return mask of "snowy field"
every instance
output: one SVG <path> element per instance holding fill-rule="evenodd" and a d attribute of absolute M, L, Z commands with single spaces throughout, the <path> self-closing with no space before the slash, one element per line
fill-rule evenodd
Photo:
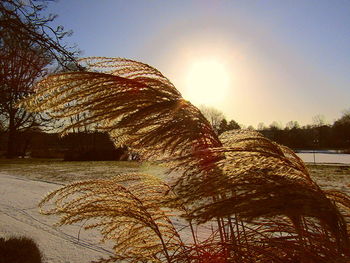
<path fill-rule="evenodd" d="M 91 262 L 112 253 L 112 244 L 99 244 L 99 233 L 93 230 L 85 231 L 81 225 L 58 227 L 54 226 L 58 217 L 41 215 L 38 210 L 37 204 L 47 193 L 56 189 L 67 183 L 78 179 L 107 178 L 117 173 L 138 171 L 162 176 L 162 169 L 158 167 L 147 166 L 138 164 L 134 165 L 114 163 L 92 162 L 81 163 L 75 162 L 68 163 L 56 161 L 29 162 L 23 161 L 11 164 L 0 162 L 0 236 L 26 236 L 35 240 L 44 256 L 44 262 L 51 263 L 78 263 Z M 342 190 L 350 194 L 350 166 L 341 164 L 333 165 L 315 165 L 309 164 L 308 167 L 312 176 L 322 188 Z M 174 223 L 180 228 L 184 225 L 180 221 Z"/>
<path fill-rule="evenodd" d="M 106 255 L 112 251 L 108 247 L 98 243 L 99 237 L 97 231 L 81 231 L 81 225 L 68 226 L 56 228 L 53 224 L 57 223 L 57 218 L 41 215 L 38 210 L 37 205 L 44 195 L 49 192 L 60 187 L 57 183 L 49 183 L 10 175 L 0 172 L 0 196 L 2 197 L 0 203 L 0 236 L 24 236 L 31 237 L 38 245 L 44 256 L 44 262 L 51 263 L 61 263 L 90 262 Z"/>
<path fill-rule="evenodd" d="M 0 237 L 23 236 L 32 238 L 38 245 L 43 255 L 43 263 L 87 263 L 102 257 L 107 258 L 112 252 L 113 243 L 100 244 L 101 236 L 97 230 L 84 230 L 81 224 L 57 227 L 58 218 L 54 216 L 47 216 L 39 213 L 38 204 L 46 194 L 72 181 L 96 178 L 109 178 L 116 174 L 123 173 L 137 172 L 153 174 L 157 176 L 163 176 L 163 169 L 145 164 L 131 164 L 119 162 L 68 162 L 45 160 L 29 161 L 23 160 L 17 160 L 7 164 L 5 160 L 0 160 Z M 191 237 L 182 219 L 176 218 L 173 223 L 178 229 L 182 229 L 181 234 L 184 241 Z M 199 230 L 205 233 L 209 230 L 205 227 Z"/>
<path fill-rule="evenodd" d="M 296 154 L 305 162 L 310 163 L 319 163 L 338 164 L 349 164 L 350 166 L 350 154 L 343 154 L 331 152 L 315 152 L 310 151 L 306 152 L 301 152 Z"/>

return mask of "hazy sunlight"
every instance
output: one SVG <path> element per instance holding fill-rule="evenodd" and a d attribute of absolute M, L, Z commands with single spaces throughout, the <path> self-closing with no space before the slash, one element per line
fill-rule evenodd
<path fill-rule="evenodd" d="M 230 81 L 229 74 L 223 63 L 220 62 L 213 59 L 202 59 L 192 64 L 189 69 L 186 80 L 186 92 L 185 96 L 196 104 L 205 104 L 209 105 L 211 104 L 220 103 L 225 97 L 229 89 L 229 85 Z"/>

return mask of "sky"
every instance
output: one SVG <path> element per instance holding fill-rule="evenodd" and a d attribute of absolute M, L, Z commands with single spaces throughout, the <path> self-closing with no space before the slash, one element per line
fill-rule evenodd
<path fill-rule="evenodd" d="M 76 44 L 82 52 L 81 57 L 96 56 L 123 57 L 143 62 L 155 67 L 168 77 L 185 98 L 197 106 L 204 104 L 222 111 L 228 120 L 232 119 L 245 126 L 252 125 L 256 127 L 261 122 L 268 126 L 275 120 L 283 125 L 292 120 L 298 121 L 301 125 L 312 124 L 314 115 L 323 115 L 326 121 L 331 124 L 350 108 L 350 0 L 210 0 L 193 1 L 135 0 L 60 0 L 56 2 L 50 2 L 46 12 L 59 15 L 54 23 L 74 32 L 72 36 L 64 40 L 70 45 Z"/>

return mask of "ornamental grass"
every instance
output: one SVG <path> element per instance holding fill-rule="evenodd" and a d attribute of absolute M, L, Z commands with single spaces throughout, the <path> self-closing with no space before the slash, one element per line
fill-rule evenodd
<path fill-rule="evenodd" d="M 20 106 L 34 112 L 45 112 L 63 123 L 62 136 L 79 127 L 90 127 L 108 133 L 117 147 L 127 146 L 144 160 L 152 161 L 168 168 L 171 179 L 164 181 L 147 174 L 131 174 L 117 175 L 109 180 L 91 180 L 72 183 L 47 195 L 40 204 L 43 213 L 60 216 L 60 225 L 87 221 L 85 229 L 99 229 L 103 240 L 113 240 L 115 255 L 98 262 L 144 262 L 247 263 L 288 262 L 313 263 L 350 262 L 349 219 L 350 197 L 341 192 L 322 190 L 311 178 L 305 165 L 293 151 L 266 138 L 254 131 L 238 130 L 226 132 L 219 137 L 206 119 L 196 107 L 184 99 L 171 82 L 156 69 L 146 64 L 122 58 L 104 58 L 92 57 L 79 61 L 84 71 L 70 72 L 52 75 L 37 83 L 36 94 L 22 101 Z M 185 223 L 186 233 L 192 238 L 186 238 L 174 219 L 181 217 Z M 209 234 L 200 234 L 198 230 L 204 226 Z M 77 115 L 81 117 L 69 118 Z"/>

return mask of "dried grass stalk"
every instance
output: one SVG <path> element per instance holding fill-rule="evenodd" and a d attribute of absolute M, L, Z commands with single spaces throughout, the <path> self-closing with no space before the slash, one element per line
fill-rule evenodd
<path fill-rule="evenodd" d="M 80 126 L 95 125 L 97 129 L 108 131 L 116 146 L 127 145 L 146 159 L 161 161 L 180 174 L 170 189 L 160 182 L 145 175 L 124 175 L 111 180 L 98 180 L 74 183 L 56 191 L 44 199 L 41 205 L 53 202 L 54 207 L 45 213 L 61 215 L 61 224 L 68 224 L 88 219 L 93 221 L 87 228 L 99 228 L 105 239 L 115 240 L 116 256 L 104 262 L 126 260 L 133 262 L 337 262 L 350 262 L 349 221 L 350 198 L 345 194 L 337 192 L 323 192 L 311 178 L 303 162 L 288 148 L 277 144 L 252 131 L 233 131 L 225 133 L 219 139 L 208 122 L 197 108 L 183 99 L 172 83 L 157 70 L 143 63 L 119 58 L 87 58 L 81 62 L 87 71 L 55 74 L 38 83 L 36 95 L 23 100 L 22 105 L 33 111 L 49 111 L 52 116 L 62 120 L 73 115 L 82 114 L 80 120 L 64 127 L 62 135 Z M 169 218 L 169 208 L 181 210 L 191 227 L 194 241 L 184 245 Z M 197 237 L 191 222 L 211 224 L 216 221 L 217 227 L 211 235 L 205 239 Z"/>
<path fill-rule="evenodd" d="M 126 174 L 109 180 L 91 180 L 72 183 L 49 194 L 43 199 L 39 205 L 43 214 L 50 215 L 56 214 L 62 216 L 58 225 L 71 224 L 78 222 L 85 222 L 84 229 L 98 229 L 103 237 L 102 241 L 111 240 L 115 243 L 115 255 L 107 259 L 102 259 L 98 262 L 106 262 L 120 260 L 127 262 L 144 262 L 148 261 L 157 262 L 169 261 L 175 252 L 179 252 L 179 244 L 181 245 L 181 239 L 169 218 L 172 213 L 162 204 L 169 196 L 169 187 L 153 176 L 142 174 Z"/>

